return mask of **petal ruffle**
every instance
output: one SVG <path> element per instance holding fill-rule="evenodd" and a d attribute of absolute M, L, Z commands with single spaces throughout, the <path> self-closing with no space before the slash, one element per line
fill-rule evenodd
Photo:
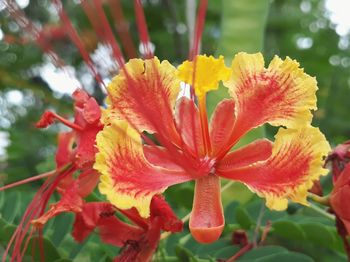
<path fill-rule="evenodd" d="M 314 181 L 318 179 L 321 175 L 327 174 L 327 170 L 323 168 L 324 158 L 331 149 L 323 134 L 316 128 L 310 126 L 306 126 L 298 130 L 281 128 L 275 137 L 276 139 L 273 148 L 271 157 L 264 161 L 259 161 L 248 166 L 229 169 L 217 168 L 217 174 L 223 177 L 241 182 L 245 184 L 259 195 L 266 198 L 266 203 L 269 208 L 277 210 L 284 210 L 288 203 L 287 198 L 302 204 L 307 204 L 306 198 L 308 189 L 312 187 Z"/>
<path fill-rule="evenodd" d="M 101 193 L 106 195 L 108 200 L 117 207 L 121 209 L 128 209 L 134 207 L 137 209 L 142 217 L 148 217 L 150 213 L 150 203 L 153 196 L 162 193 L 168 186 L 195 179 L 183 171 L 165 169 L 159 166 L 154 166 L 146 160 L 143 151 L 142 141 L 138 132 L 131 127 L 126 121 L 120 120 L 112 123 L 111 126 L 106 126 L 103 131 L 98 134 L 97 139 L 97 145 L 99 152 L 96 156 L 96 161 L 94 168 L 101 173 L 99 188 Z"/>
<path fill-rule="evenodd" d="M 193 86 L 198 97 L 203 97 L 208 91 L 217 89 L 219 81 L 228 79 L 230 74 L 230 70 L 225 65 L 223 55 L 218 58 L 211 56 L 200 55 L 195 57 L 195 62 L 191 61 L 186 61 L 180 65 L 178 69 L 179 71 L 178 75 L 181 80 Z M 197 69 L 194 72 L 194 67 Z"/>
<path fill-rule="evenodd" d="M 264 67 L 264 61 L 263 57 L 260 53 L 254 54 L 239 53 L 234 58 L 232 64 L 232 72 L 231 79 L 224 84 L 228 87 L 229 92 L 236 102 L 236 123 L 231 142 L 235 142 L 248 131 L 265 123 L 269 123 L 275 126 L 283 126 L 297 128 L 310 123 L 312 118 L 311 110 L 317 109 L 316 104 L 316 96 L 317 84 L 316 79 L 304 73 L 303 69 L 299 68 L 299 63 L 287 57 L 284 61 L 275 56 L 266 70 Z"/>
<path fill-rule="evenodd" d="M 128 121 L 135 128 L 141 132 L 145 130 L 151 133 L 157 133 L 166 136 L 176 137 L 176 132 L 173 117 L 173 110 L 177 96 L 180 90 L 180 82 L 177 78 L 177 70 L 167 61 L 160 61 L 156 58 L 146 60 L 136 59 L 131 59 L 120 72 L 120 74 L 114 78 L 108 87 L 108 97 L 107 102 L 109 106 L 104 115 L 104 122 L 107 123 L 111 122 L 115 119 L 123 119 Z"/>

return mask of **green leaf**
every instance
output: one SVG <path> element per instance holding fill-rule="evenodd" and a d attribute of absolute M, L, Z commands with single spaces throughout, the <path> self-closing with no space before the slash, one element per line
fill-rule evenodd
<path fill-rule="evenodd" d="M 287 239 L 296 240 L 303 240 L 306 238 L 305 234 L 300 226 L 297 224 L 288 220 L 281 220 L 273 223 L 273 232 L 278 235 Z"/>
<path fill-rule="evenodd" d="M 192 252 L 188 249 L 179 245 L 178 244 L 175 248 L 176 256 L 178 257 L 179 261 L 188 262 L 196 262 L 198 261 L 194 256 Z"/>
<path fill-rule="evenodd" d="M 67 234 L 71 234 L 70 229 L 71 229 L 71 225 L 73 221 L 73 217 L 72 214 L 62 214 L 54 218 L 55 219 L 52 228 L 54 230 L 51 238 L 53 243 L 57 246 L 59 245 L 66 236 Z"/>
<path fill-rule="evenodd" d="M 255 52 L 262 51 L 263 47 L 264 35 L 269 6 L 269 0 L 247 0 L 243 1 L 239 0 L 232 0 L 230 1 L 222 1 L 222 16 L 221 37 L 217 54 L 223 54 L 229 62 L 237 52 L 243 51 L 248 52 Z"/>
<path fill-rule="evenodd" d="M 300 225 L 305 234 L 307 239 L 313 243 L 316 244 L 327 247 L 329 247 L 333 245 L 335 241 L 335 237 L 333 235 L 327 228 L 327 227 L 319 223 L 306 223 Z"/>
<path fill-rule="evenodd" d="M 197 248 L 195 253 L 198 254 L 199 257 L 203 258 L 207 258 L 214 255 L 218 250 L 229 246 L 233 246 L 231 242 L 226 240 L 221 239 L 213 243 L 204 245 L 200 245 L 199 248 Z"/>
<path fill-rule="evenodd" d="M 243 229 L 250 229 L 251 225 L 252 227 L 253 222 L 250 216 L 246 210 L 247 209 L 241 208 L 243 207 L 238 207 L 237 209 L 236 207 L 235 213 L 236 221 L 241 225 Z"/>
<path fill-rule="evenodd" d="M 254 260 L 256 262 L 282 262 L 280 261 L 287 262 L 314 262 L 314 260 L 308 256 L 300 253 L 294 252 L 287 252 L 285 253 L 280 253 L 267 256 Z"/>
<path fill-rule="evenodd" d="M 6 193 L 6 200 L 2 209 L 1 210 L 1 214 L 4 219 L 9 222 L 13 222 L 17 214 L 18 215 L 20 213 L 21 197 L 21 196 L 20 192 L 16 191 L 11 191 L 13 192 Z"/>
<path fill-rule="evenodd" d="M 217 251 L 214 255 L 215 258 L 218 259 L 226 259 L 231 257 L 237 253 L 240 249 L 240 247 L 231 245 L 231 246 L 223 248 Z"/>
<path fill-rule="evenodd" d="M 274 254 L 276 254 L 288 252 L 288 251 L 286 248 L 278 246 L 262 246 L 264 247 L 259 247 L 250 251 L 246 253 L 242 256 L 240 257 L 239 261 L 243 260 L 241 261 L 256 259 L 260 258 Z"/>

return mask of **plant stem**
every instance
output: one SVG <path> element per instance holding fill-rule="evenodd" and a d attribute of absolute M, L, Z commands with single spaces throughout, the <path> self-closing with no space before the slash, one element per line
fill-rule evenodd
<path fill-rule="evenodd" d="M 309 198 L 314 201 L 325 206 L 330 206 L 330 200 L 329 195 L 325 196 L 319 196 L 315 194 L 309 192 L 308 195 Z"/>
<path fill-rule="evenodd" d="M 308 207 L 311 209 L 312 209 L 318 213 L 334 221 L 335 219 L 334 215 L 332 215 L 321 208 L 312 203 L 311 204 L 310 202 Z"/>

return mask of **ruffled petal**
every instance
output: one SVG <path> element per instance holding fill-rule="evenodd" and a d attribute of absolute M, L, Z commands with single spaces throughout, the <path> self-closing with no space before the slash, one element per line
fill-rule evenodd
<path fill-rule="evenodd" d="M 235 105 L 233 99 L 225 99 L 219 103 L 215 109 L 210 122 L 210 135 L 212 150 L 213 155 L 215 155 L 229 142 L 229 137 L 233 130 L 235 122 Z"/>
<path fill-rule="evenodd" d="M 136 59 L 131 59 L 120 72 L 112 81 L 108 87 L 108 97 L 107 102 L 109 106 L 104 115 L 104 122 L 108 123 L 116 119 L 123 119 L 128 121 L 136 129 L 141 132 L 145 130 L 151 133 L 159 133 L 165 136 L 176 137 L 176 132 L 173 117 L 173 110 L 177 96 L 180 90 L 180 83 L 177 77 L 177 70 L 167 61 L 160 61 L 156 58 L 146 60 Z"/>
<path fill-rule="evenodd" d="M 219 81 L 224 80 L 228 80 L 230 73 L 230 68 L 226 67 L 224 61 L 224 57 L 215 58 L 212 56 L 200 55 L 195 58 L 195 62 L 191 61 L 186 61 L 180 65 L 178 69 L 179 71 L 178 75 L 181 80 L 193 86 L 198 97 L 203 97 L 208 91 L 215 90 L 218 88 Z M 196 68 L 194 72 L 194 67 Z"/>
<path fill-rule="evenodd" d="M 137 209 L 142 217 L 148 217 L 150 213 L 150 203 L 153 196 L 162 193 L 168 186 L 195 179 L 183 171 L 171 170 L 151 165 L 144 156 L 142 142 L 139 134 L 125 121 L 114 121 L 110 126 L 106 126 L 103 131 L 98 134 L 97 139 L 97 145 L 99 152 L 96 156 L 96 161 L 94 168 L 101 173 L 99 188 L 101 193 L 106 195 L 107 199 L 118 208 L 123 209 L 128 209 L 134 207 Z"/>
<path fill-rule="evenodd" d="M 230 170 L 238 168 L 246 167 L 255 163 L 255 162 L 267 160 L 271 156 L 272 152 L 273 144 L 272 142 L 266 139 L 261 139 L 253 142 L 243 147 L 228 154 L 219 162 L 218 167 L 222 171 L 226 170 Z"/>
<path fill-rule="evenodd" d="M 288 202 L 287 199 L 291 199 L 292 201 L 307 205 L 306 197 L 308 189 L 312 187 L 314 181 L 318 179 L 321 175 L 325 175 L 328 171 L 323 168 L 324 159 L 330 150 L 330 147 L 323 134 L 316 128 L 310 126 L 306 126 L 298 130 L 281 128 L 275 137 L 276 139 L 273 147 L 272 154 L 266 161 L 259 161 L 248 166 L 229 169 L 217 169 L 217 174 L 223 177 L 241 182 L 247 185 L 251 190 L 256 192 L 260 196 L 266 198 L 266 204 L 270 209 L 283 210 L 287 207 Z"/>
<path fill-rule="evenodd" d="M 254 54 L 239 53 L 234 58 L 232 64 L 232 74 L 230 80 L 223 84 L 228 87 L 230 94 L 236 102 L 236 123 L 232 140 L 235 141 L 248 131 L 265 123 L 269 123 L 275 126 L 283 126 L 297 128 L 310 123 L 312 118 L 311 110 L 317 109 L 316 104 L 316 97 L 317 83 L 315 79 L 304 73 L 303 69 L 299 68 L 299 63 L 287 57 L 284 61 L 275 56 L 266 70 L 264 67 L 264 61 L 263 57 L 260 53 Z"/>

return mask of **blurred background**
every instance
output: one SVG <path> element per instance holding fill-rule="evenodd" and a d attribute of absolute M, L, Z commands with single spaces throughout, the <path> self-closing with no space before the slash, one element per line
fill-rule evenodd
<path fill-rule="evenodd" d="M 72 116 L 72 101 L 70 96 L 76 87 L 83 86 L 102 104 L 104 96 L 103 90 L 94 79 L 77 50 L 65 33 L 55 9 L 49 0 L 15 0 L 40 33 L 38 38 L 34 41 L 32 32 L 23 30 L 8 13 L 5 8 L 5 4 L 0 2 L 0 186 L 44 172 L 54 169 L 54 156 L 56 144 L 57 132 L 63 130 L 61 125 L 55 125 L 45 130 L 35 129 L 34 124 L 45 110 L 49 109 L 68 117 Z M 283 58 L 287 56 L 297 60 L 307 73 L 317 78 L 319 89 L 317 94 L 319 110 L 314 113 L 314 125 L 319 126 L 333 146 L 350 138 L 350 0 L 270 0 L 230 0 L 225 1 L 209 0 L 209 4 L 201 48 L 204 54 L 225 55 L 228 64 L 236 52 L 241 51 L 253 52 L 262 51 L 267 65 L 275 54 Z M 195 16 L 197 0 L 144 0 L 143 3 L 150 36 L 155 53 L 161 60 L 166 59 L 175 65 L 180 63 L 187 58 Z M 77 0 L 62 1 L 67 13 L 104 80 L 108 83 L 117 70 L 116 64 L 112 58 L 110 49 L 101 42 Z M 5 220 L 16 224 L 34 189 L 41 183 L 37 182 L 8 192 L 0 194 L 0 204 L 2 215 Z M 140 48 L 132 1 L 121 1 L 126 22 L 123 26 L 130 44 L 125 46 L 123 50 L 130 57 L 139 55 L 144 50 Z M 170 190 L 167 194 L 174 199 L 173 205 L 177 205 L 178 213 L 185 214 L 191 208 L 192 185 L 180 188 L 183 194 L 176 196 L 176 189 Z M 122 39 L 123 29 L 115 18 L 112 0 L 104 0 L 105 10 L 118 40 Z M 37 46 L 38 40 L 45 47 L 54 50 L 65 63 L 61 68 L 56 67 L 51 58 Z M 236 197 L 243 204 L 252 197 L 249 193 L 241 194 L 243 189 L 237 187 L 235 192 L 226 197 L 232 199 Z M 210 96 L 209 108 L 213 108 L 218 99 L 226 95 L 223 89 Z M 63 233 L 52 232 L 55 245 L 64 239 Z M 83 247 L 76 245 L 76 250 L 71 251 L 70 258 L 76 256 Z M 66 224 L 62 219 L 53 223 Z M 268 136 L 273 135 L 272 130 L 267 129 Z"/>

